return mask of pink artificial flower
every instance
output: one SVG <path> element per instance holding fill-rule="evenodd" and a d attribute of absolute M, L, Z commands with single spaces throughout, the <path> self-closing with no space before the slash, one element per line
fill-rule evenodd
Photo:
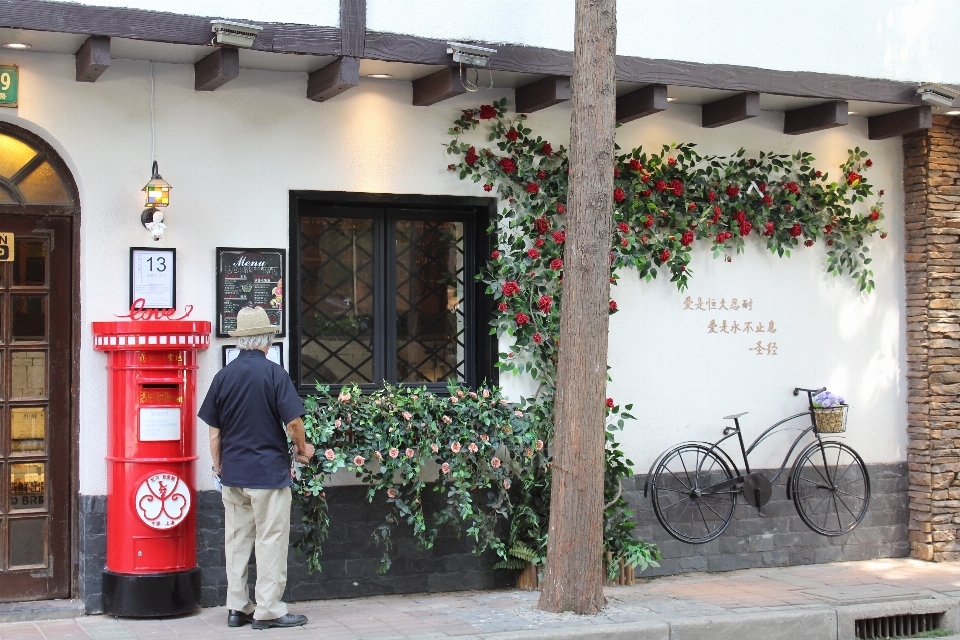
<path fill-rule="evenodd" d="M 411 448 L 407 448 L 405 452 L 406 457 L 409 458 L 413 458 L 415 454 L 415 451 Z"/>
<path fill-rule="evenodd" d="M 340 418 L 337 418 L 335 421 L 334 426 L 335 424 L 335 428 L 340 428 L 342 424 L 342 422 Z"/>
<path fill-rule="evenodd" d="M 459 453 L 461 450 L 461 444 L 458 442 L 453 442 L 451 446 L 451 451 L 455 453 Z"/>
<path fill-rule="evenodd" d="M 450 468 L 449 464 L 445 462 L 441 465 L 441 469 L 444 474 L 449 474 L 450 472 Z"/>
<path fill-rule="evenodd" d="M 363 466 L 365 462 L 365 460 L 362 456 L 358 455 L 353 459 L 355 466 Z"/>
<path fill-rule="evenodd" d="M 348 402 L 351 400 L 351 396 L 349 392 L 344 392 L 346 393 L 342 393 L 338 396 L 338 400 L 342 402 Z"/>
<path fill-rule="evenodd" d="M 517 410 L 514 413 L 515 416 L 519 417 L 523 417 L 523 413 L 521 411 Z"/>
<path fill-rule="evenodd" d="M 391 488 L 387 490 L 387 492 L 388 498 L 393 499 L 395 499 L 397 494 L 395 489 Z"/>
<path fill-rule="evenodd" d="M 442 421 L 448 424 L 452 423 L 452 419 L 449 417 L 445 415 L 443 416 L 442 417 Z"/>
<path fill-rule="evenodd" d="M 335 459 L 335 453 L 333 449 L 327 449 L 324 454 L 324 456 L 327 460 L 332 461 Z"/>
<path fill-rule="evenodd" d="M 468 446 L 468 450 L 472 453 L 476 453 L 478 450 L 478 446 L 474 443 L 471 442 Z"/>
<path fill-rule="evenodd" d="M 406 411 L 405 410 L 402 414 L 403 418 L 408 421 L 410 421 L 412 418 L 412 414 Z"/>
<path fill-rule="evenodd" d="M 490 395 L 490 394 L 489 390 L 485 389 L 482 392 L 482 394 L 484 398 L 488 398 Z"/>
<path fill-rule="evenodd" d="M 491 460 L 491 466 L 496 469 L 496 468 L 500 468 L 501 464 L 500 458 L 494 457 Z"/>
<path fill-rule="evenodd" d="M 439 450 L 439 448 L 437 444 L 432 444 L 430 445 L 432 453 L 437 453 Z"/>
<path fill-rule="evenodd" d="M 509 490 L 511 486 L 511 484 L 508 479 L 504 479 L 503 482 L 503 486 L 505 490 Z"/>
<path fill-rule="evenodd" d="M 536 448 L 538 451 L 543 449 L 544 445 L 543 441 L 538 439 L 536 442 Z"/>
<path fill-rule="evenodd" d="M 388 453 L 391 458 L 396 459 L 399 455 L 399 450 L 396 448 L 390 448 Z"/>
<path fill-rule="evenodd" d="M 482 434 L 479 436 L 482 441 L 486 442 L 489 440 L 489 436 L 486 434 Z"/>

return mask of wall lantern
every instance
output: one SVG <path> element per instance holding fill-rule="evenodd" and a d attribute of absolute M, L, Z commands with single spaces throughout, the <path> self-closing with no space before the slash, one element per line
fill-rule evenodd
<path fill-rule="evenodd" d="M 146 208 L 141 215 L 141 221 L 144 227 L 150 231 L 156 242 L 162 238 L 166 226 L 163 222 L 164 216 L 160 209 L 169 205 L 169 193 L 172 187 L 167 182 L 163 180 L 158 171 L 158 163 L 154 161 L 152 167 L 152 177 L 142 190 L 145 194 L 145 204 Z"/>

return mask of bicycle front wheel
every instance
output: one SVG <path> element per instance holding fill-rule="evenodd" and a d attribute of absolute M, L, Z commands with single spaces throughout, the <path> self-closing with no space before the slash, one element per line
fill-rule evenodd
<path fill-rule="evenodd" d="M 814 531 L 825 536 L 840 536 L 853 530 L 864 519 L 870 500 L 870 481 L 866 466 L 857 452 L 845 444 L 835 441 L 814 442 L 801 453 L 794 465 L 790 480 L 793 500 L 798 513 L 805 524 Z"/>
<path fill-rule="evenodd" d="M 697 444 L 685 444 L 677 447 L 664 456 L 657 466 L 652 479 L 652 502 L 656 517 L 669 534 L 681 541 L 692 544 L 706 543 L 718 537 L 728 526 L 734 514 L 739 487 L 726 482 L 734 479 L 734 474 L 729 465 L 713 448 Z"/>

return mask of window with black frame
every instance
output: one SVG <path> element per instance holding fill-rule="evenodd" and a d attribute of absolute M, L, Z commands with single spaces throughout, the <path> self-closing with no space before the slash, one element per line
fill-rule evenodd
<path fill-rule="evenodd" d="M 389 195 L 391 206 L 381 206 L 373 194 L 358 202 L 327 202 L 302 196 L 294 199 L 296 244 L 294 258 L 296 292 L 287 299 L 296 303 L 290 318 L 294 337 L 291 372 L 301 392 L 309 392 L 319 383 L 335 388 L 353 383 L 372 390 L 385 383 L 423 385 L 441 392 L 451 380 L 474 386 L 485 379 L 491 380 L 490 364 L 494 350 L 488 328 L 489 304 L 475 278 L 478 248 L 485 256 L 491 207 L 487 200 L 459 198 L 421 197 L 407 207 Z M 483 205 L 464 206 L 463 201 L 476 201 Z"/>

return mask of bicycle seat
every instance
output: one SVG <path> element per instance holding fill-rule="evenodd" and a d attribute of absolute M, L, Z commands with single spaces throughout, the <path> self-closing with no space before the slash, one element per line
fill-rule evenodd
<path fill-rule="evenodd" d="M 726 416 L 725 415 L 723 419 L 736 419 L 743 416 L 744 415 L 746 415 L 750 412 L 741 412 L 743 413 L 734 414 Z"/>

